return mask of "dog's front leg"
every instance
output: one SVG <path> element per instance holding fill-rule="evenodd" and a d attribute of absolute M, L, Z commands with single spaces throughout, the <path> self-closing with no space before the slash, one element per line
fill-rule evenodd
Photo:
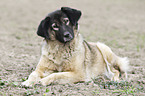
<path fill-rule="evenodd" d="M 24 86 L 31 87 L 37 83 L 40 79 L 44 77 L 43 75 L 45 68 L 45 66 L 43 65 L 47 64 L 47 58 L 43 56 L 42 56 L 36 68 L 36 70 L 31 73 L 28 79 L 29 80 L 27 80 L 21 84 Z"/>
<path fill-rule="evenodd" d="M 28 79 L 29 80 L 27 80 L 21 84 L 24 86 L 31 87 L 37 83 L 41 78 L 40 73 L 37 71 L 33 71 L 30 75 Z"/>
<path fill-rule="evenodd" d="M 61 72 L 59 73 L 54 73 L 40 80 L 40 83 L 44 86 L 48 85 L 57 80 L 58 80 L 59 85 L 60 84 L 65 83 L 73 83 L 83 80 L 83 78 L 80 78 L 83 76 L 78 76 L 76 73 L 72 72 Z"/>

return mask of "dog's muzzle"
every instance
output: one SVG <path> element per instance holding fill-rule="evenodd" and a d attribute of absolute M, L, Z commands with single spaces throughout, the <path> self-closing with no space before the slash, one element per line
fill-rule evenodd
<path fill-rule="evenodd" d="M 71 32 L 64 32 L 64 42 L 68 42 L 72 40 L 73 38 L 72 34 L 69 33 Z"/>

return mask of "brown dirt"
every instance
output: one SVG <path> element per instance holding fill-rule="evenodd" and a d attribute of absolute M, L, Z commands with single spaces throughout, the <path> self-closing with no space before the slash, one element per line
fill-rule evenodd
<path fill-rule="evenodd" d="M 130 95 L 145 96 L 145 33 L 145 1 L 143 0 L 70 0 L 21 0 L 1 0 L 0 3 L 0 58 L 0 95 L 4 96 L 8 96 L 13 95 L 13 96 L 32 95 L 36 95 L 40 96 L 44 95 L 51 96 L 49 95 L 66 96 L 92 96 L 99 95 L 103 96 L 110 95 Z M 96 42 L 98 41 L 103 42 L 110 46 L 115 53 L 121 56 L 125 56 L 129 57 L 130 61 L 130 68 L 128 82 L 122 83 L 110 83 L 107 81 L 103 82 L 101 78 L 94 80 L 95 84 L 87 83 L 68 84 L 62 85 L 52 85 L 45 87 L 38 85 L 33 88 L 24 88 L 20 85 L 23 80 L 34 70 L 39 60 L 40 55 L 40 51 L 42 38 L 36 35 L 36 31 L 39 23 L 48 13 L 60 8 L 62 6 L 68 6 L 79 9 L 83 12 L 83 14 L 79 24 L 80 24 L 80 32 L 84 37 L 88 41 L 92 41 Z"/>

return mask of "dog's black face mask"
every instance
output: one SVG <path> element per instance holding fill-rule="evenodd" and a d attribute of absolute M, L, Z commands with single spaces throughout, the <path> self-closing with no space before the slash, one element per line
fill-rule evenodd
<path fill-rule="evenodd" d="M 77 23 L 81 15 L 81 11 L 67 7 L 62 7 L 61 10 L 58 10 L 49 14 L 48 15 L 44 20 L 42 20 L 38 28 L 37 34 L 40 36 L 44 37 L 45 39 L 50 40 L 52 39 L 50 35 L 50 34 L 54 34 L 56 39 L 61 42 L 64 43 L 70 42 L 74 37 L 74 27 L 78 26 L 77 25 Z"/>

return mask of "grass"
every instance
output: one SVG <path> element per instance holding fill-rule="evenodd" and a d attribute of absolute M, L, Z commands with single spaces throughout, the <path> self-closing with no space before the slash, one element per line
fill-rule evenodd
<path fill-rule="evenodd" d="M 106 82 L 102 80 L 99 80 L 99 83 L 98 80 L 94 80 L 94 83 L 98 85 L 100 85 L 98 86 L 102 89 L 108 89 L 113 91 L 112 94 L 117 93 L 120 95 L 124 94 L 125 95 L 134 95 L 134 94 L 139 92 L 144 89 L 143 86 L 139 85 L 140 84 L 134 83 L 132 80 L 131 82 L 125 81 L 118 82 L 112 81 L 106 81 Z"/>
<path fill-rule="evenodd" d="M 139 85 L 141 83 L 130 81 L 132 82 L 123 81 L 119 82 L 111 81 L 105 81 L 97 79 L 93 79 L 94 83 L 100 87 L 98 91 L 98 89 L 95 85 L 94 88 L 96 89 L 92 90 L 92 94 L 95 95 L 97 95 L 102 94 L 101 90 L 108 90 L 110 91 L 105 94 L 107 95 L 111 94 L 124 95 L 134 95 L 144 89 L 143 86 Z M 13 82 L 5 81 L 1 79 L 0 80 L 0 89 L 4 89 L 9 87 L 10 89 L 12 88 L 16 88 L 26 90 L 22 92 L 24 93 L 19 94 L 21 93 L 17 94 L 19 95 L 28 96 L 37 95 L 46 96 L 51 95 L 49 94 L 55 95 L 59 93 L 60 93 L 60 94 L 65 92 L 66 90 L 61 89 L 61 92 L 55 88 L 52 87 L 54 86 L 49 86 L 45 87 L 40 85 L 36 85 L 32 88 L 25 87 L 20 85 L 20 82 Z M 8 92 L 0 92 L 0 95 L 5 96 L 9 95 L 6 93 Z M 75 86 L 70 86 L 66 89 L 73 87 Z M 89 85 L 85 83 L 84 84 L 89 87 Z M 21 82 L 25 80 L 23 78 Z M 56 90 L 58 91 L 56 94 Z M 8 94 L 11 96 L 14 96 L 12 95 Z M 87 91 L 89 90 L 84 90 Z"/>
<path fill-rule="evenodd" d="M 137 42 L 136 46 L 137 52 L 138 52 L 145 47 L 144 43 L 145 45 L 145 33 L 144 35 L 140 34 L 138 34 L 137 37 L 137 41 L 135 42 Z"/>
<path fill-rule="evenodd" d="M 113 92 L 111 93 L 119 93 L 119 95 L 126 94 L 126 95 L 130 95 L 130 94 L 134 96 L 136 94 L 134 94 L 136 89 L 136 87 L 135 89 L 132 85 L 131 88 L 129 85 L 127 88 L 116 90 Z"/>

